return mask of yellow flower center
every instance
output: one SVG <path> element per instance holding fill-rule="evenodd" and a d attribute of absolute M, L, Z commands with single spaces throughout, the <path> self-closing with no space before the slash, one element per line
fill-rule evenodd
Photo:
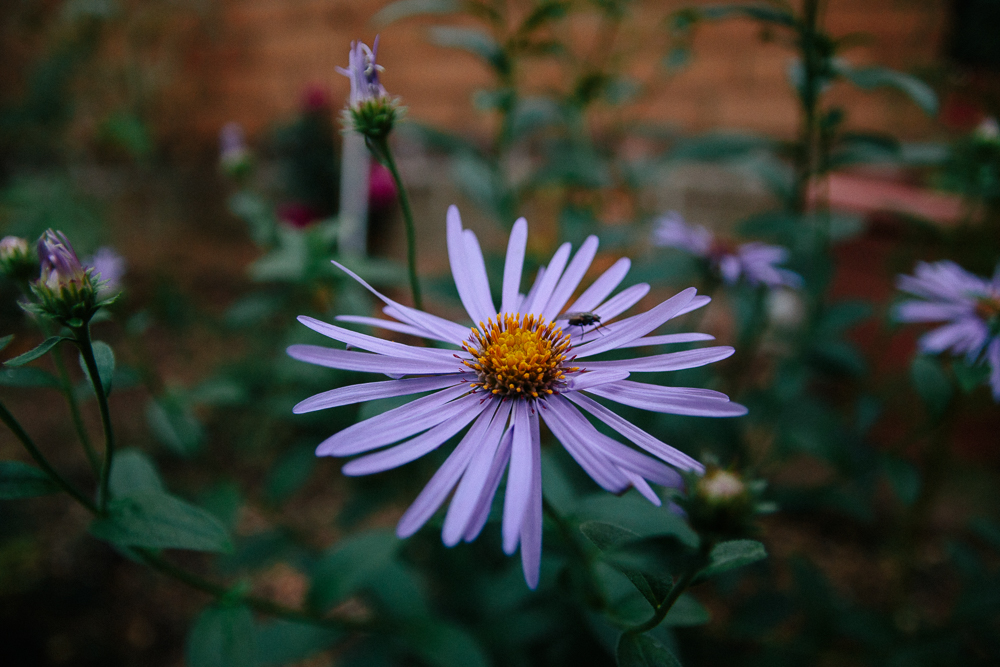
<path fill-rule="evenodd" d="M 473 328 L 469 340 L 463 345 L 475 359 L 463 362 L 478 374 L 478 382 L 473 383 L 474 387 L 481 388 L 495 395 L 534 399 L 556 393 L 565 382 L 564 374 L 579 369 L 566 366 L 570 339 L 555 323 L 533 315 L 522 316 L 506 314 L 495 321 L 491 318 L 486 324 L 480 323 L 480 329 Z"/>

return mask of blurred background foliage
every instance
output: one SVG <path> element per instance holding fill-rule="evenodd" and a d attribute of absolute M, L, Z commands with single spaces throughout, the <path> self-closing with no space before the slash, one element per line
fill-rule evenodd
<path fill-rule="evenodd" d="M 916 329 L 891 322 L 894 275 L 911 272 L 916 260 L 952 259 L 974 273 L 991 276 L 1000 254 L 1000 141 L 985 120 L 999 113 L 995 17 L 991 2 L 911 3 L 915 16 L 942 23 L 933 60 L 876 61 L 892 8 L 812 0 L 723 5 L 606 0 L 403 0 L 377 8 L 364 3 L 249 3 L 24 0 L 8 2 L 0 21 L 5 63 L 0 108 L 0 230 L 35 240 L 48 226 L 66 231 L 82 257 L 111 244 L 128 258 L 123 297 L 94 324 L 94 335 L 114 349 L 112 409 L 123 448 L 111 477 L 118 494 L 151 489 L 187 508 L 196 528 L 166 546 L 177 563 L 224 587 L 182 586 L 142 566 L 130 547 L 95 526 L 62 495 L 0 503 L 0 633 L 18 665 L 613 665 L 676 665 L 658 651 L 665 646 L 685 665 L 992 665 L 1000 659 L 1000 516 L 997 441 L 1000 414 L 977 367 L 915 352 Z M 751 408 L 741 420 L 698 420 L 622 408 L 621 415 L 691 455 L 769 482 L 765 496 L 779 511 L 759 520 L 755 534 L 769 557 L 753 553 L 682 597 L 645 644 L 617 647 L 621 628 L 645 620 L 655 604 L 628 575 L 676 576 L 675 558 L 699 540 L 682 518 L 627 495 L 602 494 L 558 446 L 544 449 L 545 497 L 562 519 L 546 518 L 541 586 L 527 590 L 517 560 L 503 557 L 495 518 L 476 543 L 444 549 L 434 523 L 404 542 L 390 528 L 445 456 L 439 451 L 400 470 L 354 479 L 312 451 L 328 434 L 398 404 L 393 399 L 298 416 L 290 408 L 310 394 L 364 379 L 361 375 L 303 365 L 283 353 L 288 344 L 315 341 L 294 316 L 371 315 L 375 304 L 328 262 L 335 258 L 402 300 L 407 293 L 395 193 L 375 167 L 369 173 L 367 255 L 343 252 L 342 169 L 370 167 L 342 161 L 334 65 L 345 64 L 349 40 L 382 31 L 386 85 L 411 108 L 393 138 L 417 210 L 425 301 L 442 316 L 460 311 L 442 248 L 444 207 L 456 200 L 484 243 L 490 275 L 500 276 L 505 233 L 520 214 L 532 224 L 528 264 L 540 266 L 559 242 L 601 237 L 602 261 L 631 256 L 631 282 L 647 281 L 661 297 L 693 284 L 715 300 L 677 326 L 713 334 L 738 352 L 724 364 L 661 375 L 663 384 L 716 388 Z M 71 356 L 67 384 L 51 357 L 0 372 L 1 397 L 68 477 L 89 484 L 89 470 L 59 393 L 75 395 L 91 433 L 99 431 L 93 395 Z M 757 239 L 786 246 L 803 290 L 723 285 L 708 262 L 650 244 L 650 229 L 671 208 L 734 242 Z M 783 89 L 750 96 L 734 77 L 713 79 L 700 64 L 736 32 L 754 32 L 723 55 L 785 80 Z M 10 281 L 0 283 L 1 335 L 16 334 L 4 359 L 28 351 L 41 340 Z M 274 71 L 246 56 L 249 44 L 269 44 L 274 56 L 310 50 L 318 76 L 275 83 Z M 659 111 L 693 98 L 689 74 L 756 121 L 740 124 L 695 105 L 695 121 Z M 248 128 L 243 153 L 219 166 L 215 140 L 229 113 Z M 6 430 L 0 437 L 2 459 L 24 459 Z M 276 102 L 243 115 L 250 89 Z M 267 601 L 309 612 L 311 620 L 273 612 Z M 877 36 L 838 29 L 871 19 Z M 920 20 L 897 28 L 922 37 Z"/>

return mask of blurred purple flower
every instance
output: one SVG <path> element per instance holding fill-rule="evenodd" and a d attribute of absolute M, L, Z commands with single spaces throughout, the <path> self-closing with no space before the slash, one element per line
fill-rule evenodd
<path fill-rule="evenodd" d="M 85 264 L 93 268 L 94 276 L 103 283 L 99 286 L 99 291 L 102 295 L 119 291 L 121 287 L 121 279 L 126 272 L 126 259 L 110 247 L 105 246 L 99 248 Z"/>
<path fill-rule="evenodd" d="M 705 227 L 687 224 L 677 213 L 672 212 L 660 219 L 654 229 L 652 239 L 656 245 L 677 248 L 707 260 L 727 284 L 736 284 L 741 278 L 752 286 L 763 285 L 772 288 L 782 287 L 801 288 L 803 283 L 801 276 L 795 272 L 776 266 L 788 260 L 788 250 L 782 247 L 756 242 L 745 243 L 737 246 L 730 245 L 717 238 Z"/>
<path fill-rule="evenodd" d="M 220 145 L 220 159 L 223 163 L 228 162 L 232 162 L 243 158 L 247 152 L 244 129 L 239 123 L 233 122 L 229 122 L 222 127 L 219 137 Z"/>
<path fill-rule="evenodd" d="M 385 69 L 376 63 L 379 39 L 377 35 L 371 49 L 361 41 L 352 41 L 348 68 L 336 67 L 336 71 L 348 77 L 350 81 L 351 87 L 349 102 L 349 107 L 356 107 L 365 102 L 389 97 L 379 80 L 379 72 Z"/>
<path fill-rule="evenodd" d="M 474 232 L 463 229 L 458 211 L 453 205 L 447 215 L 447 248 L 458 295 L 474 323 L 473 329 L 398 303 L 378 293 L 354 273 L 340 267 L 385 303 L 384 313 L 392 319 L 340 315 L 338 319 L 443 342 L 453 349 L 412 346 L 362 334 L 303 316 L 298 320 L 310 328 L 351 348 L 346 350 L 310 345 L 292 345 L 287 352 L 295 359 L 333 368 L 390 375 L 393 379 L 338 388 L 308 398 L 293 408 L 297 414 L 386 397 L 433 393 L 337 432 L 318 446 L 317 455 L 345 456 L 367 454 L 344 465 L 346 475 L 365 475 L 395 468 L 432 452 L 471 423 L 471 427 L 398 523 L 397 534 L 404 538 L 416 532 L 455 490 L 443 525 L 443 542 L 449 546 L 476 538 L 485 524 L 504 469 L 508 471 L 502 525 L 503 549 L 510 555 L 520 546 L 524 576 L 531 589 L 538 585 L 542 535 L 542 496 L 540 455 L 540 419 L 598 485 L 616 494 L 632 487 L 656 505 L 661 502 L 646 480 L 669 486 L 681 485 L 680 474 L 657 458 L 681 470 L 703 472 L 703 465 L 618 416 L 587 394 L 641 409 L 681 415 L 728 417 L 744 415 L 747 409 L 718 392 L 699 388 L 667 387 L 627 380 L 629 374 L 696 368 L 731 356 L 734 348 L 721 346 L 622 360 L 593 361 L 591 357 L 614 350 L 713 339 L 704 334 L 649 335 L 669 320 L 706 305 L 710 299 L 689 288 L 644 313 L 613 321 L 649 293 L 648 284 L 633 285 L 611 296 L 630 268 L 629 259 L 620 259 L 571 302 L 596 253 L 599 240 L 591 235 L 570 260 L 571 245 L 562 245 L 525 295 L 520 292 L 528 229 L 523 217 L 514 224 L 507 250 L 499 310 L 492 300 L 483 256 Z M 600 319 L 600 335 L 590 335 L 594 327 L 556 325 L 563 311 L 591 313 Z M 596 430 L 588 414 L 656 458 L 646 455 Z"/>
<path fill-rule="evenodd" d="M 1000 265 L 991 280 L 967 272 L 954 262 L 945 260 L 933 263 L 918 262 L 914 275 L 900 275 L 897 281 L 897 289 L 920 298 L 902 302 L 895 309 L 895 318 L 902 322 L 945 322 L 946 324 L 923 335 L 919 341 L 920 351 L 934 355 L 948 350 L 958 357 L 964 355 L 968 363 L 988 363 L 991 371 L 989 381 L 995 401 L 1000 402 Z"/>

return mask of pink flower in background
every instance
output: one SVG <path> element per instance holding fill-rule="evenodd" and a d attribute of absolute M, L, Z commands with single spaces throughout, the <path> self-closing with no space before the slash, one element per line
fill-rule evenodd
<path fill-rule="evenodd" d="M 787 261 L 789 254 L 787 248 L 758 242 L 751 242 L 738 245 L 727 244 L 716 237 L 705 227 L 689 225 L 676 213 L 670 213 L 659 220 L 654 228 L 652 240 L 656 245 L 680 249 L 709 261 L 714 269 L 727 284 L 735 284 L 741 279 L 754 286 L 763 285 L 770 288 L 783 287 L 800 288 L 803 283 L 801 276 L 794 272 L 777 266 Z"/>
<path fill-rule="evenodd" d="M 383 209 L 387 208 L 396 202 L 398 193 L 396 185 L 390 171 L 383 165 L 373 162 L 369 174 L 369 203 L 372 208 L 377 209 Z"/>
<path fill-rule="evenodd" d="M 351 348 L 345 349 L 293 344 L 287 351 L 295 359 L 327 367 L 388 375 L 392 379 L 332 389 L 302 401 L 293 410 L 302 413 L 382 398 L 428 394 L 399 407 L 341 430 L 318 445 L 318 456 L 360 456 L 343 466 L 346 475 L 364 475 L 394 469 L 429 453 L 470 427 L 400 521 L 396 532 L 401 538 L 414 534 L 451 495 L 441 537 L 447 546 L 475 539 L 484 526 L 504 471 L 507 475 L 502 525 L 503 549 L 510 555 L 520 546 L 524 575 L 530 588 L 538 585 L 542 537 L 541 420 L 596 484 L 617 495 L 632 487 L 656 505 L 661 501 L 647 482 L 676 487 L 682 480 L 676 469 L 703 472 L 703 465 L 627 421 L 592 397 L 651 411 L 694 416 L 727 417 L 744 415 L 747 409 L 708 389 L 660 386 L 628 379 L 632 373 L 659 372 L 699 367 L 731 356 L 733 348 L 720 346 L 626 359 L 594 360 L 605 353 L 631 348 L 709 340 L 713 337 L 697 333 L 650 335 L 669 320 L 704 306 L 711 300 L 690 287 L 642 314 L 618 319 L 649 292 L 648 284 L 636 284 L 613 294 L 630 268 L 630 260 L 621 258 L 572 300 L 596 254 L 598 239 L 591 235 L 571 258 L 571 244 L 562 244 L 525 294 L 520 291 L 529 228 L 523 218 L 515 223 L 508 244 L 499 309 L 492 300 L 482 252 L 474 232 L 464 229 L 454 205 L 447 216 L 447 246 L 452 272 L 463 305 L 474 324 L 472 328 L 402 305 L 379 293 L 351 271 L 340 267 L 385 303 L 384 313 L 393 319 L 340 315 L 339 320 L 409 334 L 448 345 L 448 349 L 412 346 L 359 333 L 304 316 L 298 320 L 310 328 Z M 561 328 L 562 313 L 584 313 L 601 327 L 572 324 Z M 592 419 L 609 427 L 636 448 L 599 432 Z"/>
<path fill-rule="evenodd" d="M 300 101 L 300 108 L 307 113 L 317 113 L 327 111 L 331 108 L 331 103 L 330 96 L 326 88 L 319 84 L 314 83 L 309 85 L 303 90 Z"/>
<path fill-rule="evenodd" d="M 1000 403 L 1000 266 L 990 280 L 968 272 L 957 264 L 948 260 L 931 263 L 919 262 L 913 275 L 900 275 L 897 281 L 898 289 L 919 298 L 902 302 L 895 309 L 895 318 L 902 322 L 942 322 L 946 324 L 923 335 L 918 342 L 921 351 L 930 355 L 948 351 L 957 356 L 964 356 L 969 364 L 986 362 L 991 367 L 989 381 L 994 399 Z"/>
<path fill-rule="evenodd" d="M 309 226 L 315 222 L 320 218 L 319 214 L 310 206 L 301 202 L 294 201 L 281 204 L 277 208 L 277 216 L 283 222 L 298 229 L 303 229 Z"/>

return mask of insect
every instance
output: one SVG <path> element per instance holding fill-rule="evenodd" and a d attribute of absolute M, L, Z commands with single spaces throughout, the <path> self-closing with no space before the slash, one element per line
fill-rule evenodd
<path fill-rule="evenodd" d="M 582 312 L 570 312 L 564 313 L 556 318 L 558 320 L 567 320 L 569 326 L 577 326 L 582 328 L 587 326 L 596 325 L 595 330 L 601 329 L 601 317 L 597 313 L 586 311 Z"/>

